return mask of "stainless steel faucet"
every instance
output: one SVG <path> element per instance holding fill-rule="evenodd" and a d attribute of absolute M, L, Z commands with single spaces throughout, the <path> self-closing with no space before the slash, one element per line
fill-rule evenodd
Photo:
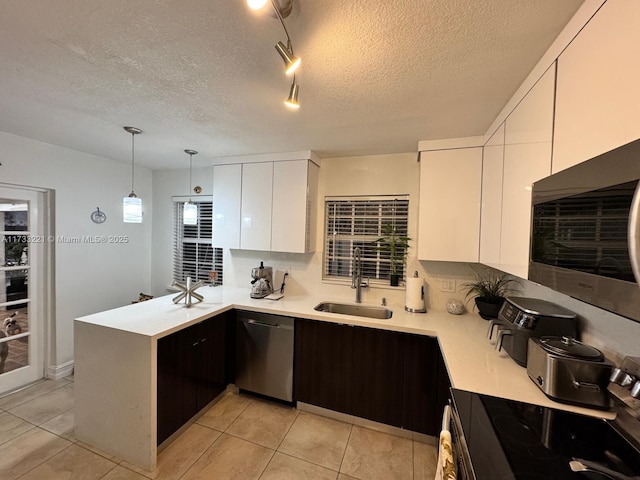
<path fill-rule="evenodd" d="M 361 290 L 363 285 L 362 278 L 362 268 L 361 251 L 359 247 L 355 247 L 353 254 L 353 260 L 352 283 L 351 288 L 356 289 L 355 303 L 361 303 Z M 364 284 L 365 288 L 368 284 Z"/>

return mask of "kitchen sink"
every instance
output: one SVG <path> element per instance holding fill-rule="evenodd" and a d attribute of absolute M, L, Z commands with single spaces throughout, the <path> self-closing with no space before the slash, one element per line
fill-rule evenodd
<path fill-rule="evenodd" d="M 314 307 L 314 310 L 324 312 L 357 316 L 378 319 L 390 319 L 393 313 L 392 310 L 383 307 L 354 304 L 349 304 L 326 302 L 322 302 Z"/>

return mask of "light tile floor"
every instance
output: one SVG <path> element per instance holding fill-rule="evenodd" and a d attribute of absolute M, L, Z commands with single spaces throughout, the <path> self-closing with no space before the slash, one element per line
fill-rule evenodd
<path fill-rule="evenodd" d="M 300 411 L 284 405 L 243 395 L 227 394 L 189 427 L 159 455 L 157 468 L 152 472 L 145 471 L 76 440 L 73 434 L 73 377 L 58 381 L 46 381 L 0 399 L 0 479 L 93 480 L 155 480 L 235 479 L 285 480 L 292 479 L 319 480 L 381 479 L 388 480 L 432 480 L 435 474 L 436 447 L 427 444 Z"/>

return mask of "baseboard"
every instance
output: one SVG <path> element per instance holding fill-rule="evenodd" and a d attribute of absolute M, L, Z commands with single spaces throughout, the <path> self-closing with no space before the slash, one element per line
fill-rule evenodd
<path fill-rule="evenodd" d="M 432 445 L 437 445 L 439 441 L 435 437 L 417 432 L 411 431 L 403 428 L 392 426 L 351 415 L 331 410 L 302 402 L 297 402 L 297 410 L 322 416 L 350 424 L 413 440 Z"/>
<path fill-rule="evenodd" d="M 54 380 L 59 380 L 72 374 L 74 367 L 74 362 L 73 360 L 60 365 L 50 365 L 47 369 L 47 378 Z"/>

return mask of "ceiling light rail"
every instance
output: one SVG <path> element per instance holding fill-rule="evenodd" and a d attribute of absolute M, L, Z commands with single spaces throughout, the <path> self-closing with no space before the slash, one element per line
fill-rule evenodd
<path fill-rule="evenodd" d="M 251 9 L 258 10 L 264 8 L 268 2 L 271 4 L 276 16 L 280 22 L 287 37 L 287 41 L 286 46 L 282 41 L 278 41 L 274 47 L 283 60 L 285 65 L 285 73 L 289 75 L 293 74 L 289 97 L 284 102 L 286 106 L 293 109 L 297 109 L 301 106 L 298 101 L 299 86 L 296 82 L 295 77 L 295 72 L 301 63 L 301 59 L 295 56 L 293 47 L 289 33 L 284 22 L 284 18 L 288 16 L 292 9 L 292 4 L 293 0 L 283 0 L 282 5 L 280 0 L 247 0 L 248 5 Z"/>

